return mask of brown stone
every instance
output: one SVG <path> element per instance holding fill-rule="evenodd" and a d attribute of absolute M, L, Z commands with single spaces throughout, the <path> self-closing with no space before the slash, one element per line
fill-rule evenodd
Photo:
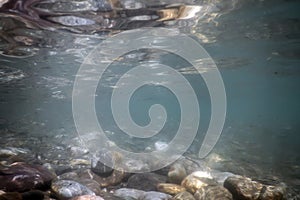
<path fill-rule="evenodd" d="M 185 191 L 186 190 L 185 188 L 181 186 L 176 184 L 165 183 L 161 183 L 157 185 L 157 189 L 158 191 L 172 195 L 176 195 L 177 194 Z"/>

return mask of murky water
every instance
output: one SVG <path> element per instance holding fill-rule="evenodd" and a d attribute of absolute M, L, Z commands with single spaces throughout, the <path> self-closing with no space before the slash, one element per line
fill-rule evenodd
<path fill-rule="evenodd" d="M 208 1 L 166 1 L 159 3 L 155 1 L 95 1 L 91 0 L 81 1 L 46 1 L 29 0 L 23 1 L 0 1 L 0 86 L 1 90 L 0 109 L 0 124 L 3 134 L 3 140 L 12 137 L 14 142 L 23 141 L 23 147 L 43 150 L 45 144 L 59 147 L 67 144 L 69 139 L 77 136 L 72 113 L 72 90 L 77 71 L 87 55 L 102 41 L 120 32 L 143 27 L 160 27 L 175 28 L 199 41 L 216 63 L 224 82 L 227 98 L 227 112 L 225 125 L 220 139 L 212 153 L 207 159 L 214 168 L 248 176 L 268 182 L 284 182 L 297 194 L 300 189 L 300 138 L 299 134 L 300 92 L 299 88 L 300 82 L 300 28 L 299 1 Z M 111 72 L 107 73 L 101 88 L 97 90 L 96 105 L 97 115 L 109 138 L 122 147 L 138 151 L 153 146 L 153 142 L 167 142 L 173 137 L 171 133 L 178 128 L 179 116 L 178 103 L 169 91 L 159 87 L 150 87 L 143 91 L 137 92 L 131 105 L 132 115 L 141 126 L 150 122 L 147 114 L 149 106 L 156 103 L 164 105 L 170 117 L 161 133 L 147 141 L 124 136 L 113 121 L 108 104 L 110 100 L 100 98 L 109 94 L 116 79 L 125 72 L 127 68 L 143 61 L 162 62 L 171 66 L 180 65 L 182 72 L 199 92 L 201 116 L 200 130 L 188 153 L 194 155 L 198 151 L 210 118 L 210 101 L 206 86 L 202 79 L 189 70 L 184 61 L 173 55 L 163 52 L 141 50 L 132 52 L 113 64 Z M 20 134 L 9 136 L 5 134 L 6 129 Z M 36 146 L 29 138 L 39 138 Z M 6 141 L 0 145 L 9 145 Z"/>

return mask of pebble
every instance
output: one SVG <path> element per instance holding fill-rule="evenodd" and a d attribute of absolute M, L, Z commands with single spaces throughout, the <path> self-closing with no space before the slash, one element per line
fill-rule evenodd
<path fill-rule="evenodd" d="M 71 199 L 72 200 L 105 200 L 103 198 L 99 196 L 89 195 L 81 195 L 83 196 L 78 196 Z"/>
<path fill-rule="evenodd" d="M 168 182 L 178 184 L 180 184 L 182 181 L 187 175 L 186 171 L 183 165 L 179 163 L 176 163 L 172 165 L 168 173 Z"/>
<path fill-rule="evenodd" d="M 51 182 L 55 177 L 55 175 L 41 165 L 31 165 L 23 163 L 14 163 L 8 166 L 0 166 L 0 189 L 7 191 L 20 192 L 32 189 L 46 189 L 50 187 L 51 183 Z"/>
<path fill-rule="evenodd" d="M 157 185 L 157 189 L 158 191 L 172 195 L 176 195 L 177 194 L 185 191 L 186 190 L 185 188 L 181 186 L 176 184 L 165 183 L 161 183 Z"/>
<path fill-rule="evenodd" d="M 166 182 L 167 177 L 154 173 L 138 173 L 140 174 L 135 174 L 131 176 L 128 180 L 127 185 L 127 187 L 145 191 L 155 191 L 157 188 L 157 184 Z"/>
<path fill-rule="evenodd" d="M 69 180 L 60 180 L 53 182 L 51 188 L 54 193 L 58 198 L 65 199 L 73 198 L 74 197 L 84 195 L 95 195 L 95 193 L 85 186 L 77 182 Z"/>
<path fill-rule="evenodd" d="M 190 193 L 186 191 L 179 193 L 175 196 L 174 196 L 172 200 L 195 200 L 194 196 Z"/>
<path fill-rule="evenodd" d="M 172 198 L 172 196 L 164 193 L 152 191 L 148 191 L 150 192 L 146 192 L 138 199 L 141 200 L 168 200 Z"/>
<path fill-rule="evenodd" d="M 223 200 L 232 200 L 232 195 L 227 189 L 222 186 L 208 186 L 206 187 L 202 187 L 201 189 L 197 190 L 194 196 L 196 200 L 216 200 L 214 199 Z"/>
<path fill-rule="evenodd" d="M 259 199 L 260 200 L 279 200 L 283 199 L 285 191 L 285 188 L 280 186 L 272 186 L 264 185 L 258 182 L 254 181 L 253 182 L 250 178 L 239 176 L 233 176 L 235 177 L 230 177 L 226 179 L 224 183 L 224 187 L 228 189 L 232 194 L 234 199 L 245 200 Z"/>
<path fill-rule="evenodd" d="M 135 189 L 127 188 L 123 188 L 116 190 L 114 193 L 114 195 L 122 198 L 128 198 L 139 199 L 140 197 L 144 195 L 145 191 Z"/>

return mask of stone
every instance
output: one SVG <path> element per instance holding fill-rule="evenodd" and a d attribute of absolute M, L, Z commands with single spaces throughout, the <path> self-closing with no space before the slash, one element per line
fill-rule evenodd
<path fill-rule="evenodd" d="M 72 156 L 75 157 L 83 157 L 81 156 L 85 155 L 89 153 L 89 150 L 86 148 L 78 146 L 73 146 L 69 148 L 69 152 L 70 151 Z"/>
<path fill-rule="evenodd" d="M 113 171 L 113 168 L 109 167 L 112 166 L 114 166 L 114 154 L 109 151 L 102 149 L 93 155 L 91 159 L 91 169 L 93 172 L 101 177 L 107 177 L 111 175 Z M 110 166 L 107 166 L 107 165 L 103 163 L 105 161 L 107 164 L 108 162 Z"/>
<path fill-rule="evenodd" d="M 165 183 L 167 178 L 164 176 L 154 173 L 143 173 L 139 174 L 135 174 L 131 176 L 128 180 L 127 185 L 128 188 L 132 188 L 145 191 L 155 191 L 158 183 Z"/>
<path fill-rule="evenodd" d="M 196 191 L 195 195 L 194 193 L 194 198 L 197 200 L 216 200 L 214 199 L 223 200 L 232 200 L 232 195 L 227 189 L 222 186 L 205 186 L 207 187 L 203 187 Z"/>
<path fill-rule="evenodd" d="M 22 200 L 44 200 L 45 195 L 44 194 L 42 191 L 36 190 L 32 190 L 27 192 L 22 193 Z"/>
<path fill-rule="evenodd" d="M 195 200 L 194 196 L 190 193 L 186 191 L 179 193 L 175 196 L 174 196 L 172 200 Z"/>
<path fill-rule="evenodd" d="M 141 200 L 168 200 L 172 198 L 172 196 L 164 193 L 152 191 L 148 191 L 150 192 L 146 192 L 138 199 Z"/>
<path fill-rule="evenodd" d="M 182 181 L 187 175 L 186 171 L 183 165 L 179 163 L 177 163 L 173 164 L 170 168 L 170 169 L 168 173 L 168 182 L 178 184 L 180 184 Z"/>
<path fill-rule="evenodd" d="M 99 196 L 89 195 L 81 195 L 83 196 L 78 196 L 71 199 L 72 200 L 105 200 L 103 198 Z"/>
<path fill-rule="evenodd" d="M 212 173 L 211 171 L 211 174 L 214 180 L 215 180 L 221 185 L 223 185 L 225 181 L 228 177 L 235 176 L 235 174 L 228 172 L 213 171 Z"/>
<path fill-rule="evenodd" d="M 20 193 L 16 192 L 10 192 L 6 193 L 0 194 L 0 200 L 22 200 L 22 195 Z"/>
<path fill-rule="evenodd" d="M 123 188 L 116 190 L 114 193 L 115 196 L 122 198 L 126 198 L 139 199 L 144 195 L 145 191 L 134 189 L 126 188 Z"/>
<path fill-rule="evenodd" d="M 0 189 L 7 191 L 21 192 L 26 191 L 32 189 L 46 189 L 50 188 L 51 182 L 55 177 L 55 175 L 41 165 L 31 165 L 23 163 L 14 163 L 8 166 L 0 166 Z"/>
<path fill-rule="evenodd" d="M 124 171 L 114 170 L 112 174 L 110 176 L 106 177 L 101 177 L 95 174 L 93 174 L 91 173 L 93 180 L 97 181 L 100 185 L 102 187 L 114 186 L 119 184 L 125 179 L 128 177 L 128 173 L 127 173 Z"/>
<path fill-rule="evenodd" d="M 199 189 L 206 186 L 210 185 L 214 185 L 218 184 L 214 181 L 209 173 L 202 171 L 196 171 L 189 175 L 182 181 L 181 185 L 187 189 L 187 191 L 191 192 L 193 194 Z"/>
<path fill-rule="evenodd" d="M 258 182 L 254 181 L 253 182 L 250 178 L 239 176 L 233 176 L 235 177 L 230 177 L 226 179 L 224 183 L 224 187 L 228 189 L 232 194 L 234 199 L 247 200 L 257 199 L 262 200 L 279 200 L 283 199 L 285 191 L 284 187 L 278 186 L 268 186 Z"/>
<path fill-rule="evenodd" d="M 172 195 L 176 195 L 177 194 L 185 191 L 186 190 L 183 186 L 175 184 L 165 183 L 161 183 L 157 185 L 157 189 L 158 191 Z"/>
<path fill-rule="evenodd" d="M 54 182 L 53 181 L 51 188 L 55 195 L 56 196 L 61 199 L 67 199 L 72 198 L 77 196 L 86 195 L 95 195 L 95 193 L 85 186 L 77 182 L 69 180 L 58 180 Z"/>

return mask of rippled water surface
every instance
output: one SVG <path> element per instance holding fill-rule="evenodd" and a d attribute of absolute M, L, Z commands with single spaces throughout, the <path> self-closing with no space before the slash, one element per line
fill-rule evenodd
<path fill-rule="evenodd" d="M 22 141 L 25 148 L 43 150 L 44 143 L 64 146 L 69 139 L 77 136 L 72 113 L 72 90 L 77 71 L 85 58 L 94 48 L 104 40 L 124 31 L 145 27 L 158 27 L 175 28 L 197 40 L 206 50 L 214 60 L 223 78 L 227 97 L 227 117 L 221 137 L 211 155 L 207 158 L 213 168 L 249 176 L 267 182 L 285 182 L 291 189 L 293 193 L 300 193 L 300 137 L 299 133 L 300 93 L 300 17 L 299 13 L 300 2 L 295 0 L 253 1 L 232 0 L 224 1 L 213 0 L 209 1 L 176 0 L 172 1 L 121 0 L 117 1 L 93 0 L 72 1 L 64 0 L 23 0 L 0 0 L 0 126 L 4 141 L 9 137 L 5 133 L 9 131 L 23 134 L 15 134 L 13 142 Z M 152 148 L 154 142 L 168 142 L 178 127 L 180 111 L 176 99 L 169 91 L 161 87 L 151 86 L 135 94 L 131 105 L 132 115 L 136 123 L 142 125 L 149 123 L 148 112 L 149 105 L 162 104 L 168 112 L 169 120 L 160 134 L 148 141 L 135 139 L 122 135 L 111 116 L 108 100 L 100 98 L 110 93 L 116 80 L 125 72 L 128 67 L 147 62 L 162 63 L 172 66 L 180 66 L 180 70 L 199 92 L 201 116 L 200 128 L 193 144 L 187 153 L 194 154 L 198 151 L 210 118 L 210 101 L 205 83 L 186 62 L 169 53 L 144 49 L 131 52 L 116 60 L 103 78 L 102 87 L 97 89 L 95 109 L 108 137 L 120 146 L 139 152 L 147 148 Z M 28 138 L 38 138 L 39 142 L 30 142 Z M 11 143 L 3 142 L 3 146 Z"/>

